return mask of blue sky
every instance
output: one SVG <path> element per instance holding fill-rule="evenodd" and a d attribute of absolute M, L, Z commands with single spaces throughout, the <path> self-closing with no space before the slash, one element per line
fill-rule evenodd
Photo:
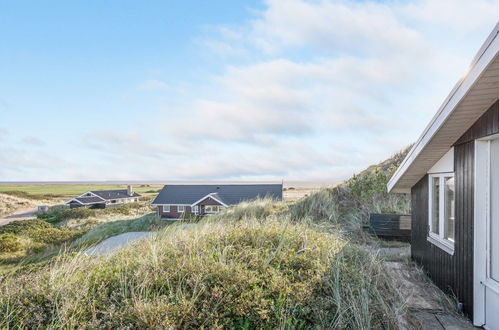
<path fill-rule="evenodd" d="M 316 1 L 294 0 L 243 1 L 0 1 L 0 181 L 71 180 L 301 180 L 338 181 L 371 164 L 382 160 L 415 140 L 458 79 L 464 74 L 472 58 L 496 23 L 499 2 L 483 0 L 399 1 Z"/>

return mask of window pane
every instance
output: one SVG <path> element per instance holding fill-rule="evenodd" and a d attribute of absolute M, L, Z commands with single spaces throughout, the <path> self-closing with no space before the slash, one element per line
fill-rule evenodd
<path fill-rule="evenodd" d="M 436 177 L 434 177 L 432 181 L 432 227 L 431 229 L 433 233 L 438 234 L 439 234 L 439 219 L 440 213 L 439 215 L 440 189 L 440 178 Z"/>
<path fill-rule="evenodd" d="M 454 242 L 455 213 L 455 181 L 453 177 L 446 177 L 445 180 L 445 229 L 444 238 Z"/>

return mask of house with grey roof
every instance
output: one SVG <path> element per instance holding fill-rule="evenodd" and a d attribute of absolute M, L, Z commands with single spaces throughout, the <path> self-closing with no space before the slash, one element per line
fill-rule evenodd
<path fill-rule="evenodd" d="M 179 184 L 165 186 L 151 204 L 157 209 L 157 214 L 163 218 L 172 220 L 176 220 L 188 215 L 202 216 L 219 212 L 223 209 L 242 202 L 262 198 L 271 198 L 277 200 L 282 200 L 283 184 L 195 184 L 185 185 Z"/>
<path fill-rule="evenodd" d="M 126 189 L 108 190 L 100 190 L 88 191 L 84 193 L 77 197 L 71 199 L 64 204 L 71 206 L 70 208 L 84 207 L 91 208 L 104 208 L 134 202 L 138 202 L 140 195 L 133 191 L 130 185 Z"/>

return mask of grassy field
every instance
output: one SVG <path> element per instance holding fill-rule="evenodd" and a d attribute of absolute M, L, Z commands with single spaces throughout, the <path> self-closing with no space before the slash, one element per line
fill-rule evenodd
<path fill-rule="evenodd" d="M 111 185 L 103 184 L 40 184 L 20 185 L 0 184 L 0 193 L 2 192 L 19 191 L 27 193 L 31 195 L 46 195 L 50 196 L 52 195 L 64 197 L 73 197 L 91 190 L 127 189 L 127 185 L 109 184 Z M 145 184 L 143 185 L 132 185 L 134 191 L 140 194 L 156 194 L 164 185 L 153 185 Z"/>

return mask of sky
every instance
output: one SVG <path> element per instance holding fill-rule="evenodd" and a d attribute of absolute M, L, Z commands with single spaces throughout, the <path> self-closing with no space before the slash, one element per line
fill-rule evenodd
<path fill-rule="evenodd" d="M 402 0 L 396 1 L 302 0 L 132 1 L 124 0 L 50 1 L 0 0 L 0 181 L 201 180 L 257 180 L 340 181 L 370 165 L 383 160 L 416 140 L 457 81 L 467 72 L 470 62 L 497 22 L 499 11 L 499 1 L 479 0 Z"/>

